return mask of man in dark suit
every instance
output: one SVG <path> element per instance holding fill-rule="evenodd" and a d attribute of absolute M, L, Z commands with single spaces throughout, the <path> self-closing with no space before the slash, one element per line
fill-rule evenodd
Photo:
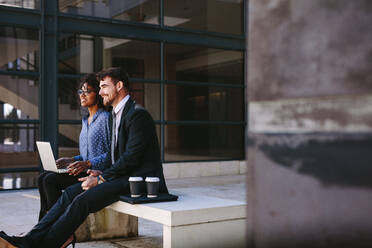
<path fill-rule="evenodd" d="M 160 178 L 160 192 L 168 193 L 164 178 L 154 121 L 148 112 L 133 101 L 129 94 L 129 82 L 126 72 L 119 68 L 111 68 L 98 73 L 101 88 L 99 94 L 103 97 L 105 106 L 111 105 L 113 109 L 113 123 L 111 153 L 111 164 L 103 171 L 88 170 L 89 176 L 79 179 L 83 182 L 71 186 L 66 189 L 58 201 L 30 232 L 21 237 L 11 237 L 0 231 L 0 248 L 7 247 L 33 247 L 62 247 L 89 214 L 97 211 L 119 200 L 119 196 L 129 192 L 128 177 L 133 176 L 156 176 Z"/>

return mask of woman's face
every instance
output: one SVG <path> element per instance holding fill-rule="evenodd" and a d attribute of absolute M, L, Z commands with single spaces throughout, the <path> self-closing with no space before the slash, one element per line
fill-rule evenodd
<path fill-rule="evenodd" d="M 86 83 L 85 82 L 79 91 L 78 90 L 81 104 L 82 107 L 90 107 L 96 105 L 96 94 L 93 89 L 94 88 L 90 86 Z"/>

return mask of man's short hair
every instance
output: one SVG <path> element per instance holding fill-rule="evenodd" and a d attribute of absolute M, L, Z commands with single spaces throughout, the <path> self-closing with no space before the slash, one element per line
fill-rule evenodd
<path fill-rule="evenodd" d="M 112 80 L 114 84 L 115 84 L 120 81 L 122 81 L 126 90 L 130 91 L 129 77 L 127 73 L 123 68 L 117 67 L 112 67 L 103 70 L 97 73 L 97 79 L 100 81 L 104 79 L 106 77 L 110 77 Z"/>

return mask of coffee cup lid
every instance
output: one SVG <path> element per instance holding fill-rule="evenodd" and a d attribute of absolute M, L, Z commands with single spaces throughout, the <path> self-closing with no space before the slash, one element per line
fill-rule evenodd
<path fill-rule="evenodd" d="M 148 182 L 158 182 L 161 180 L 157 177 L 146 177 L 145 181 Z"/>
<path fill-rule="evenodd" d="M 143 178 L 141 177 L 131 177 L 130 176 L 129 181 L 143 181 Z"/>

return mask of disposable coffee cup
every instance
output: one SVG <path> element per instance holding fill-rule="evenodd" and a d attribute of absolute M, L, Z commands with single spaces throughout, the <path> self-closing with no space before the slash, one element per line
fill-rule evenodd
<path fill-rule="evenodd" d="M 139 197 L 144 193 L 143 186 L 143 178 L 141 177 L 131 177 L 129 178 L 129 182 L 131 197 Z"/>
<path fill-rule="evenodd" d="M 157 177 L 146 177 L 145 182 L 146 180 L 147 196 L 149 198 L 153 198 L 158 196 L 159 189 L 159 185 L 160 179 Z"/>

